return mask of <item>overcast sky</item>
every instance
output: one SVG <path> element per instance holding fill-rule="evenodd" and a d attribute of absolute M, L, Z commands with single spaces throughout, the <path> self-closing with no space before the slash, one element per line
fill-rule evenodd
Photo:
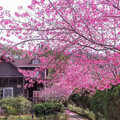
<path fill-rule="evenodd" d="M 0 7 L 2 7 L 6 10 L 10 10 L 12 14 L 16 11 L 18 10 L 18 6 L 24 6 L 22 7 L 26 9 L 28 5 L 32 4 L 31 3 L 31 0 L 0 0 Z M 12 41 L 19 42 L 19 41 L 16 37 L 12 36 L 10 38 L 6 38 Z M 3 36 L 5 37 L 7 35 L 1 34 L 0 33 L 0 37 Z M 0 42 L 1 44 L 1 40 Z M 3 41 L 2 43 L 4 43 Z"/>
<path fill-rule="evenodd" d="M 30 6 L 31 0 L 0 0 L 0 6 L 4 7 L 4 9 L 9 10 L 13 12 L 16 11 L 18 6 L 23 6 L 25 9 L 29 4 Z"/>

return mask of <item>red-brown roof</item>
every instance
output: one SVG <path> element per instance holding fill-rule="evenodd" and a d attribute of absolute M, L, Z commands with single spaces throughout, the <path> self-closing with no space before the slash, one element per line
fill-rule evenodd
<path fill-rule="evenodd" d="M 46 66 L 40 63 L 38 64 L 33 64 L 31 61 L 31 59 L 15 59 L 15 60 L 14 64 L 19 67 L 35 67 Z"/>
<path fill-rule="evenodd" d="M 4 56 L 0 56 L 0 60 L 5 60 L 3 59 L 9 60 L 10 63 L 17 68 L 28 67 L 26 68 L 33 67 L 37 67 L 44 66 L 42 67 L 46 66 L 47 62 L 46 64 L 41 63 L 41 62 L 37 64 L 33 64 L 32 61 L 33 60 L 36 58 L 32 59 L 24 59 L 26 58 L 22 59 L 16 59 L 12 60 L 8 57 L 6 57 L 3 55 Z"/>

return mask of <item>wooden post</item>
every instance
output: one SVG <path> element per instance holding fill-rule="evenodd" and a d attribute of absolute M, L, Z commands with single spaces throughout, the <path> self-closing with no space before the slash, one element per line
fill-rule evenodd
<path fill-rule="evenodd" d="M 17 78 L 17 86 L 18 84 L 18 76 Z"/>
<path fill-rule="evenodd" d="M 32 120 L 34 120 L 34 115 L 32 113 Z"/>
<path fill-rule="evenodd" d="M 8 83 L 9 85 L 9 79 L 11 78 L 7 77 Z"/>
<path fill-rule="evenodd" d="M 23 95 L 25 95 L 25 88 L 24 90 L 25 81 L 24 77 L 22 77 L 23 83 Z"/>
<path fill-rule="evenodd" d="M 2 111 L 0 106 L 0 117 L 2 115 Z"/>

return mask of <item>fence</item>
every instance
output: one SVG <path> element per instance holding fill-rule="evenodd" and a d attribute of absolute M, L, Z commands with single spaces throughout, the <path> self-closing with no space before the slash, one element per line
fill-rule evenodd
<path fill-rule="evenodd" d="M 33 103 L 38 103 L 43 101 L 43 99 L 41 97 L 43 96 L 43 92 L 41 91 L 33 91 Z"/>

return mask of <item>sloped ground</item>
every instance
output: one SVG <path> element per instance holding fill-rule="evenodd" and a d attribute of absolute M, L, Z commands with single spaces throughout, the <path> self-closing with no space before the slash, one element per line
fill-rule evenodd
<path fill-rule="evenodd" d="M 75 113 L 68 110 L 64 111 L 68 114 L 69 118 L 69 120 L 90 120 L 88 119 L 87 119 Z"/>

